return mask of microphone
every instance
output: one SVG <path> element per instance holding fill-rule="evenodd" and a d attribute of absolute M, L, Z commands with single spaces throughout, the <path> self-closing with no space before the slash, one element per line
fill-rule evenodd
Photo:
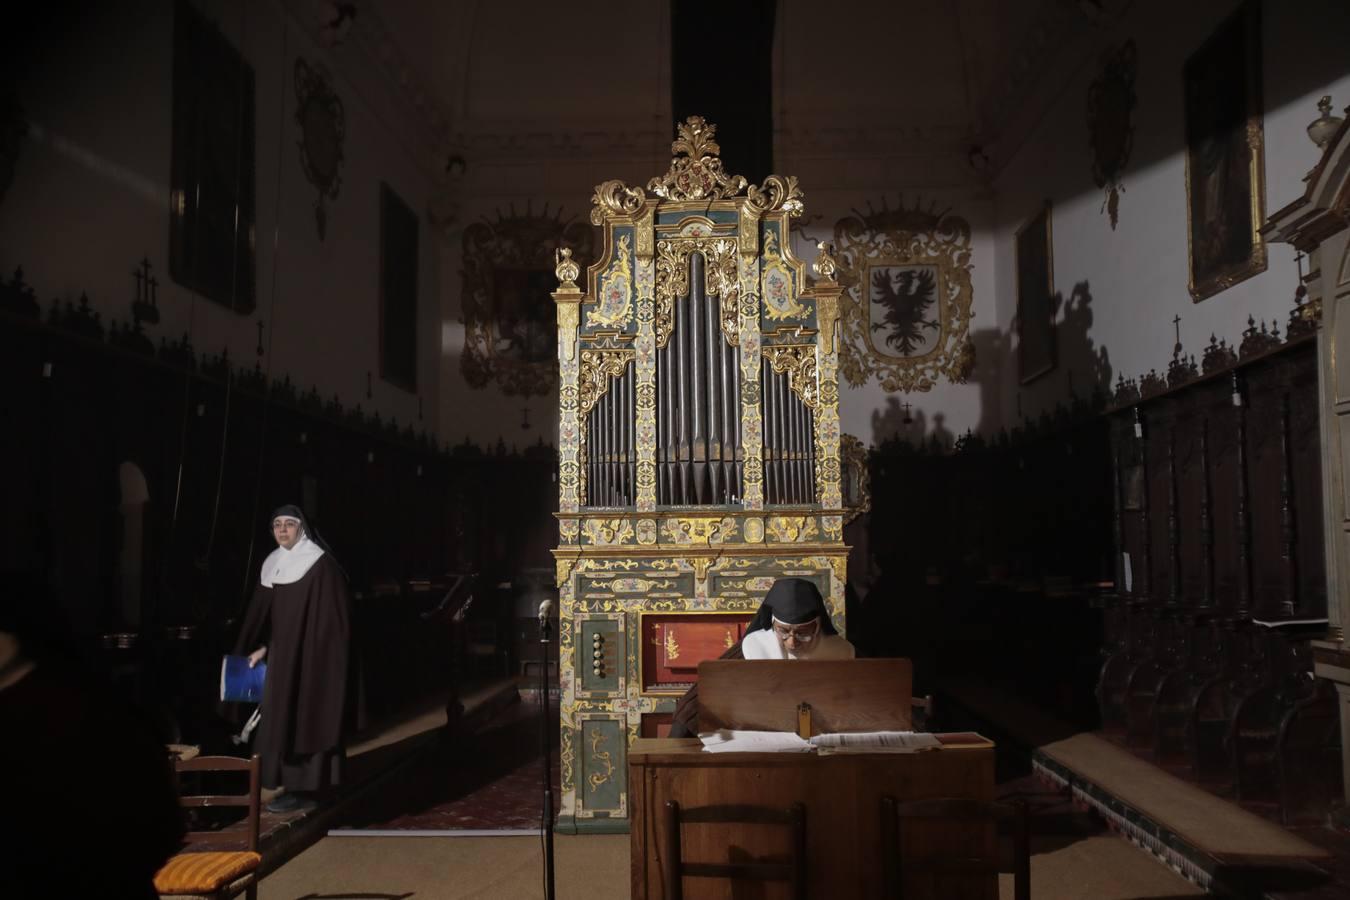
<path fill-rule="evenodd" d="M 546 622 L 550 617 L 554 608 L 554 601 L 550 598 L 546 598 L 540 604 L 538 612 L 538 617 L 541 623 Z"/>

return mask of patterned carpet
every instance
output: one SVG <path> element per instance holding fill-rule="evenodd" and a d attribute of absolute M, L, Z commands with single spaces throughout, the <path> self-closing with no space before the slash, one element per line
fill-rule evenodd
<path fill-rule="evenodd" d="M 386 791 L 359 804 L 335 831 L 395 831 L 526 830 L 539 828 L 542 804 L 539 706 L 523 703 L 513 706 L 460 747 L 438 747 L 415 764 Z M 550 734 L 554 741 L 552 774 L 555 807 L 558 801 L 557 706 L 551 708 Z"/>

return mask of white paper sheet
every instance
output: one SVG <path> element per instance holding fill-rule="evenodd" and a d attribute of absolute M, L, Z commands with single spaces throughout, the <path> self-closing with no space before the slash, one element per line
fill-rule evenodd
<path fill-rule="evenodd" d="M 812 745 L 793 732 L 750 731 L 720 730 L 699 735 L 705 752 L 807 752 L 813 749 Z"/>
<path fill-rule="evenodd" d="M 704 751 L 717 753 L 734 752 L 806 752 L 817 751 L 821 753 L 913 752 L 941 747 L 941 743 L 931 733 L 894 731 L 827 734 L 814 736 L 808 741 L 791 732 L 721 730 L 700 735 Z"/>

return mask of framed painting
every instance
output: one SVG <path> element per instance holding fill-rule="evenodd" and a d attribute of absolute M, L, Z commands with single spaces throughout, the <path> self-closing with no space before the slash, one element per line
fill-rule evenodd
<path fill-rule="evenodd" d="M 583 274 L 591 262 L 593 231 L 588 221 L 564 220 L 559 216 L 514 213 L 469 225 L 463 233 L 462 301 L 465 342 L 460 361 L 461 372 L 469 386 L 480 389 L 493 382 L 508 396 L 541 396 L 554 389 L 558 375 L 557 346 L 557 310 L 550 293 L 557 288 L 555 249 L 566 246 L 573 250 L 573 259 Z"/>
<path fill-rule="evenodd" d="M 169 272 L 176 283 L 242 315 L 256 309 L 255 270 L 255 83 L 253 70 L 217 27 L 200 14 L 189 1 L 181 0 L 175 4 L 173 73 Z"/>
<path fill-rule="evenodd" d="M 1015 273 L 1017 313 L 1019 380 L 1024 384 L 1030 382 L 1052 370 L 1056 364 L 1056 353 L 1054 324 L 1055 310 L 1052 244 L 1051 205 L 1047 202 L 1041 210 L 1017 230 L 1015 237 Z"/>
<path fill-rule="evenodd" d="M 1259 231 L 1264 215 L 1263 117 L 1261 87 L 1260 3 L 1247 0 L 1188 58 L 1184 66 L 1185 136 L 1185 166 L 1188 216 L 1189 288 L 1194 303 L 1205 299 L 1267 269 L 1267 251 Z"/>

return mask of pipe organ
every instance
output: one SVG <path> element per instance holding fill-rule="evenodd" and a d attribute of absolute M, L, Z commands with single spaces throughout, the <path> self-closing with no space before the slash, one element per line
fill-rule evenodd
<path fill-rule="evenodd" d="M 602 250 L 583 278 L 567 247 L 558 250 L 556 303 L 560 370 L 559 545 L 555 552 L 560 599 L 561 799 L 558 829 L 572 831 L 627 829 L 626 751 L 631 738 L 664 734 L 676 700 L 697 678 L 697 664 L 732 647 L 775 578 L 791 575 L 817 580 L 839 630 L 843 631 L 846 548 L 842 541 L 836 329 L 840 288 L 830 247 L 822 244 L 811 269 L 792 255 L 789 227 L 804 208 L 795 178 L 770 175 L 761 186 L 724 172 L 712 126 L 696 116 L 679 126 L 670 170 L 641 189 L 611 180 L 595 188 L 591 220 L 603 233 Z"/>

